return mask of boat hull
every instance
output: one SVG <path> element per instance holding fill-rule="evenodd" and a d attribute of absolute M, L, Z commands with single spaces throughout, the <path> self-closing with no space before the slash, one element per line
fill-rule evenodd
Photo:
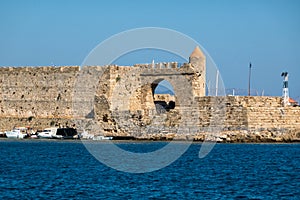
<path fill-rule="evenodd" d="M 12 139 L 21 139 L 25 138 L 26 134 L 19 133 L 13 132 L 6 132 L 6 137 Z"/>

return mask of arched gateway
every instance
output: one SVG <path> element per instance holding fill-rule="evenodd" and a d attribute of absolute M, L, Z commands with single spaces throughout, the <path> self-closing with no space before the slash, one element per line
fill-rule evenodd
<path fill-rule="evenodd" d="M 197 46 L 189 58 L 189 63 L 185 63 L 181 65 L 175 62 L 167 63 L 138 64 L 131 67 L 125 66 L 107 66 L 99 75 L 99 80 L 95 94 L 95 102 L 90 112 L 94 114 L 97 123 L 102 130 L 103 134 L 110 135 L 120 135 L 120 134 L 137 136 L 153 132 L 178 132 L 179 129 L 194 126 L 198 122 L 191 120 L 191 115 L 195 115 L 194 102 L 195 97 L 205 96 L 205 56 Z M 154 91 L 161 80 L 166 80 L 173 86 L 175 95 L 174 99 L 166 101 L 166 112 L 158 112 L 155 103 L 161 99 L 164 100 L 169 98 L 163 95 L 154 97 Z M 194 116 L 193 119 L 200 119 Z"/>

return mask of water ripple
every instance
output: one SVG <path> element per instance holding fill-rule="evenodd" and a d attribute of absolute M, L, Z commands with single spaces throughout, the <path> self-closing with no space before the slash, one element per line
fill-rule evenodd
<path fill-rule="evenodd" d="M 143 174 L 130 174 L 113 170 L 100 163 L 90 155 L 80 142 L 72 141 L 14 141 L 2 140 L 0 144 L 0 158 L 1 162 L 0 173 L 0 199 L 100 199 L 104 198 L 121 199 L 168 199 L 172 198 L 181 199 L 277 199 L 300 199 L 300 144 L 218 144 L 208 156 L 202 159 L 197 158 L 200 144 L 193 144 L 181 158 L 166 168 L 154 172 Z M 147 152 L 151 150 L 161 148 L 165 143 L 158 142 L 126 143 L 118 143 L 121 148 L 134 150 L 138 152 Z"/>

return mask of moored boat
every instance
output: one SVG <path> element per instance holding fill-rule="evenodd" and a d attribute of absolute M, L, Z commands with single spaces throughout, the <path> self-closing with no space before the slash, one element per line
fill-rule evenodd
<path fill-rule="evenodd" d="M 114 138 L 110 136 L 95 136 L 94 135 L 93 140 L 111 140 Z"/>
<path fill-rule="evenodd" d="M 17 127 L 10 131 L 6 131 L 5 134 L 7 138 L 18 139 L 22 139 L 28 136 L 27 133 L 27 128 L 23 127 Z"/>
<path fill-rule="evenodd" d="M 55 137 L 57 130 L 57 128 L 53 127 L 49 128 L 47 128 L 42 131 L 43 132 L 38 132 L 38 134 L 37 134 L 39 138 L 43 138 L 50 139 Z"/>
<path fill-rule="evenodd" d="M 5 132 L 0 132 L 0 137 L 6 137 L 6 136 Z"/>
<path fill-rule="evenodd" d="M 41 138 L 45 138 L 50 139 L 54 138 L 55 139 L 77 139 L 78 137 L 76 129 L 70 128 L 64 128 L 50 127 L 52 128 L 47 128 L 43 130 L 44 131 L 38 133 L 38 137 Z"/>

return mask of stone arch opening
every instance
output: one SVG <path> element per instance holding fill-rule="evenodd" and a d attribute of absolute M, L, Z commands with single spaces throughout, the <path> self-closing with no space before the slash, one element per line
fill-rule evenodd
<path fill-rule="evenodd" d="M 156 111 L 158 114 L 168 112 L 173 109 L 175 109 L 176 104 L 174 88 L 170 82 L 164 79 L 160 78 L 161 79 L 157 79 L 151 84 L 153 101 L 155 106 Z"/>

